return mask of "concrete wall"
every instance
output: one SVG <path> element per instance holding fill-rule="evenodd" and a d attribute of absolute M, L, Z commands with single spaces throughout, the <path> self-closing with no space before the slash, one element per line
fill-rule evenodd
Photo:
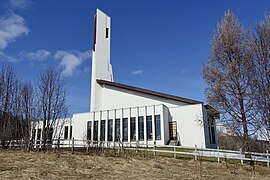
<path fill-rule="evenodd" d="M 172 117 L 172 121 L 177 121 L 177 131 L 180 136 L 180 143 L 182 146 L 186 146 L 193 147 L 196 145 L 199 147 L 205 148 L 206 147 L 205 140 L 204 127 L 202 123 L 203 119 L 202 104 L 197 104 L 195 105 L 189 105 L 178 107 L 173 107 L 169 108 Z"/>
<path fill-rule="evenodd" d="M 93 114 L 89 112 L 85 113 L 74 114 L 72 119 L 74 132 L 73 135 L 74 139 L 85 140 L 86 138 L 87 122 L 87 121 L 91 121 L 93 118 Z"/>
<path fill-rule="evenodd" d="M 109 109 L 114 109 L 128 107 L 143 106 L 147 106 L 157 104 L 163 104 L 168 107 L 170 107 L 186 105 L 186 103 L 167 99 L 142 93 L 127 90 L 110 86 L 104 86 L 102 89 L 102 104 L 101 108 L 102 110 Z"/>

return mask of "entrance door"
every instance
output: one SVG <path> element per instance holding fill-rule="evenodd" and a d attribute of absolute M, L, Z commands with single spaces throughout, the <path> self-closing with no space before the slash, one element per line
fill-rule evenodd
<path fill-rule="evenodd" d="M 170 136 L 170 140 L 177 140 L 177 126 L 176 121 L 171 121 L 173 122 L 169 122 L 169 126 Z"/>

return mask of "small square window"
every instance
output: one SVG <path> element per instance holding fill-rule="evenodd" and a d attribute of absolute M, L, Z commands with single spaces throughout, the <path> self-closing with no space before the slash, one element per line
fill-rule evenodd
<path fill-rule="evenodd" d="M 106 28 L 106 38 L 110 37 L 109 36 L 109 28 Z"/>

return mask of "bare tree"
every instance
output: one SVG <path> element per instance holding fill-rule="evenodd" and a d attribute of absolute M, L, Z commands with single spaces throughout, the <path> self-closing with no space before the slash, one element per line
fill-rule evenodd
<path fill-rule="evenodd" d="M 20 119 L 22 136 L 23 136 L 25 144 L 27 148 L 30 148 L 30 140 L 31 134 L 30 136 L 31 128 L 31 123 L 34 119 L 34 114 L 35 110 L 34 103 L 34 93 L 33 88 L 30 82 L 25 82 L 22 84 L 21 91 L 21 114 L 22 114 Z"/>
<path fill-rule="evenodd" d="M 244 150 L 249 150 L 249 140 L 252 133 L 256 131 L 255 121 L 256 117 L 256 113 L 254 111 L 254 105 L 251 96 L 251 89 L 249 76 L 252 66 L 252 49 L 250 43 L 250 35 L 249 31 L 245 31 L 234 14 L 228 11 L 221 22 L 217 26 L 217 32 L 213 37 L 211 43 L 211 53 L 208 64 L 203 67 L 203 77 L 207 86 L 206 91 L 207 99 L 209 103 L 223 114 L 223 123 L 235 134 L 243 137 Z"/>
<path fill-rule="evenodd" d="M 251 77 L 252 81 L 252 87 L 253 93 L 252 93 L 255 105 L 256 105 L 256 110 L 259 114 L 260 124 L 260 136 L 263 136 L 264 139 L 270 140 L 270 15 L 268 14 L 262 22 L 258 23 L 255 29 L 255 32 L 253 36 L 253 45 L 254 51 L 253 55 L 254 61 L 253 67 L 254 67 Z"/>
<path fill-rule="evenodd" d="M 1 83 L 0 84 L 0 109 L 1 113 L 0 124 L 1 132 L 0 136 L 1 142 L 2 147 L 6 147 L 10 144 L 12 140 L 16 139 L 16 130 L 17 126 L 16 122 L 17 118 L 13 116 L 13 113 L 16 108 L 15 108 L 13 103 L 15 98 L 15 94 L 17 89 L 18 81 L 17 75 L 11 63 L 7 64 L 2 64 L 2 68 L 0 74 Z"/>
<path fill-rule="evenodd" d="M 59 127 L 63 124 L 59 124 L 61 118 L 65 118 L 67 115 L 66 97 L 67 91 L 65 87 L 65 82 L 61 76 L 59 72 L 51 68 L 49 68 L 44 70 L 40 75 L 38 81 L 37 87 L 38 107 L 39 120 L 41 120 L 43 124 L 42 136 L 43 144 L 43 148 L 45 148 L 47 143 L 52 139 L 53 133 L 56 137 Z"/>

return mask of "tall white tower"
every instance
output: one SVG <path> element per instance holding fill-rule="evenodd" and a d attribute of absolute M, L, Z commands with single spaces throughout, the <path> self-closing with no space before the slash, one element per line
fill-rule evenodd
<path fill-rule="evenodd" d="M 110 63 L 110 51 L 111 25 L 111 21 L 110 17 L 101 11 L 102 10 L 97 9 L 97 12 L 94 18 L 94 41 L 92 53 L 92 68 L 91 91 L 91 106 L 90 111 L 94 111 L 101 110 L 102 104 L 102 89 L 100 85 L 95 81 L 98 79 L 100 79 L 109 81 L 113 81 L 113 78 L 112 67 Z"/>

